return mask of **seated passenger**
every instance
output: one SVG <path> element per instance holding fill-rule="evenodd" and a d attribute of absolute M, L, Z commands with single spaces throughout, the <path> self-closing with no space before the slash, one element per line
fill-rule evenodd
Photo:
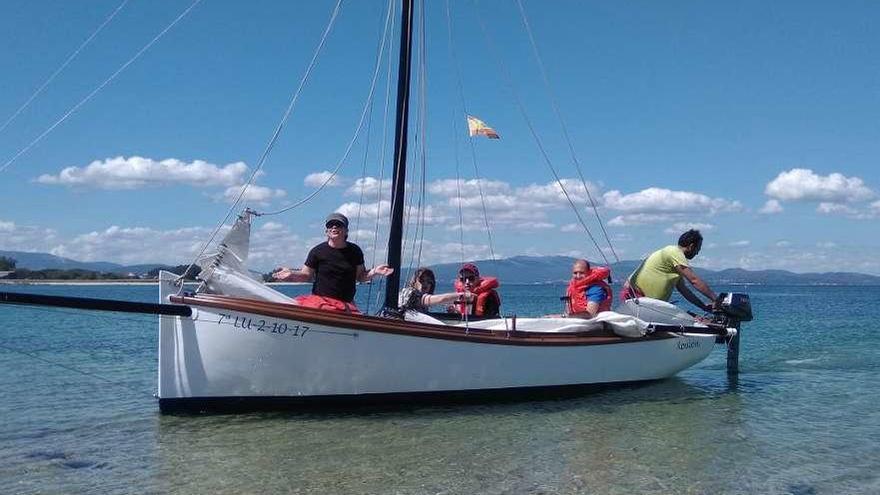
<path fill-rule="evenodd" d="M 436 283 L 435 275 L 429 268 L 421 267 L 414 272 L 407 286 L 400 290 L 398 304 L 401 309 L 408 309 L 426 313 L 431 305 L 460 302 L 471 302 L 477 297 L 471 293 L 455 293 L 434 294 Z"/>
<path fill-rule="evenodd" d="M 470 303 L 461 302 L 449 308 L 451 312 L 458 312 L 463 315 L 483 316 L 492 318 L 500 316 L 500 310 L 501 298 L 495 290 L 500 285 L 496 277 L 481 277 L 477 266 L 472 263 L 466 263 L 459 269 L 459 276 L 455 283 L 455 288 L 458 293 L 473 293 L 477 297 Z"/>
<path fill-rule="evenodd" d="M 610 274 L 610 269 L 606 267 L 590 267 L 588 260 L 580 259 L 574 262 L 572 269 L 572 277 L 569 283 L 566 294 L 568 301 L 566 312 L 566 316 L 583 317 L 590 318 L 603 311 L 610 311 L 613 297 L 612 289 L 606 281 Z"/>

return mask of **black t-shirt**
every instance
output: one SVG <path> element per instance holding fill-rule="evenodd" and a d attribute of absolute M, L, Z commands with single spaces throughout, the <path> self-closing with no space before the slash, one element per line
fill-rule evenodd
<path fill-rule="evenodd" d="M 330 297 L 347 302 L 352 302 L 355 294 L 357 266 L 364 264 L 364 256 L 362 250 L 355 244 L 348 242 L 344 248 L 338 249 L 331 247 L 326 241 L 311 249 L 305 261 L 305 265 L 315 271 L 315 280 L 313 284 L 312 294 Z"/>

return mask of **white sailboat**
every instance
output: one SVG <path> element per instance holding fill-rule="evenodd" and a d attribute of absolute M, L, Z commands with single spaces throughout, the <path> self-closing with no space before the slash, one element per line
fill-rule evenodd
<path fill-rule="evenodd" d="M 696 318 L 672 305 L 645 298 L 624 302 L 615 313 L 607 312 L 592 320 L 572 318 L 505 318 L 464 322 L 434 319 L 431 315 L 396 312 L 401 262 L 413 14 L 411 0 L 403 0 L 391 221 L 387 263 L 396 270 L 386 285 L 385 310 L 379 315 L 356 315 L 322 311 L 298 306 L 288 297 L 252 279 L 246 270 L 252 213 L 246 209 L 222 242 L 217 254 L 200 261 L 202 285 L 196 293 L 183 293 L 177 274 L 160 273 L 160 304 L 145 304 L 1 293 L 0 302 L 50 305 L 159 314 L 158 398 L 161 411 L 241 410 L 268 407 L 321 407 L 353 403 L 385 404 L 392 402 L 487 399 L 500 396 L 517 398 L 577 391 L 587 387 L 667 378 L 705 359 L 717 342 L 730 342 L 737 351 L 739 322 L 752 318 L 747 295 L 723 294 L 722 308 L 710 323 Z M 735 352 L 729 354 L 729 367 L 735 367 Z"/>

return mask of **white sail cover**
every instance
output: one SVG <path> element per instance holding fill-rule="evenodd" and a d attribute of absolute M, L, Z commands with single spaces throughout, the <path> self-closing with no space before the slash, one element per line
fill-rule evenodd
<path fill-rule="evenodd" d="M 256 279 L 251 275 L 246 266 L 249 250 L 250 225 L 251 211 L 245 210 L 227 234 L 219 244 L 217 252 L 199 259 L 197 263 L 202 270 L 197 278 L 203 282 L 203 286 L 199 291 L 214 294 L 218 294 L 276 302 L 293 303 L 291 298 L 267 286 L 261 281 Z"/>

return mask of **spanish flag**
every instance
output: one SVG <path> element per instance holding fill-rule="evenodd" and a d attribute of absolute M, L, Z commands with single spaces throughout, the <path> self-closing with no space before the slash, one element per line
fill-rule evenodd
<path fill-rule="evenodd" d="M 470 137 L 481 135 L 491 139 L 500 139 L 499 134 L 481 120 L 471 115 L 467 115 L 468 128 Z"/>

